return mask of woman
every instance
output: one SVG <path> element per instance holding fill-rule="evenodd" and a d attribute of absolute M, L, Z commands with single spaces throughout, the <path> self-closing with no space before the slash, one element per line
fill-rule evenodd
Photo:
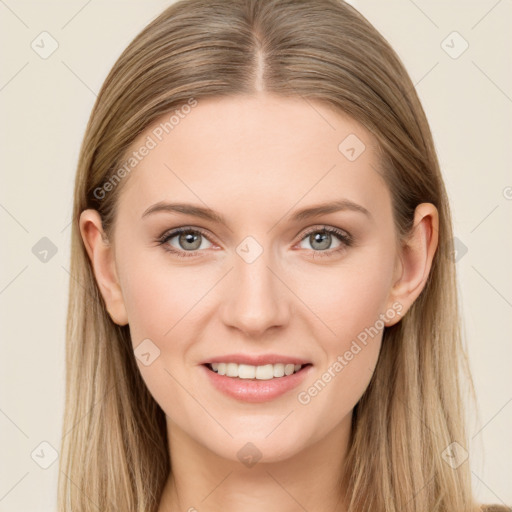
<path fill-rule="evenodd" d="M 401 62 L 384 38 L 353 8 L 341 1 L 187 0 L 173 4 L 139 34 L 114 65 L 97 99 L 83 142 L 76 179 L 67 344 L 67 395 L 59 488 L 60 510 L 198 511 L 263 510 L 449 512 L 482 510 L 473 499 L 458 367 L 471 382 L 460 338 L 450 211 L 428 123 L 413 86 Z"/>

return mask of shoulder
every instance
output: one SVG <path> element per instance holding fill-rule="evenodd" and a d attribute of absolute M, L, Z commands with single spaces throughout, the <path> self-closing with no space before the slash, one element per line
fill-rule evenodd
<path fill-rule="evenodd" d="M 480 511 L 483 512 L 512 512 L 512 507 L 510 507 L 502 505 L 495 504 L 491 504 L 489 505 L 481 505 Z"/>

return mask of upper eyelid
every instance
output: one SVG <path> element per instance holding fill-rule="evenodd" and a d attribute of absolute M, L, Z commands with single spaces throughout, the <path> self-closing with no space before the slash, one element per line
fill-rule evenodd
<path fill-rule="evenodd" d="M 323 225 L 316 225 L 306 229 L 303 233 L 303 237 L 313 232 L 325 230 L 330 231 L 340 231 L 349 238 L 352 238 L 352 236 L 347 230 L 333 226 L 325 224 Z"/>
<path fill-rule="evenodd" d="M 159 238 L 159 240 L 171 239 L 180 234 L 180 231 L 196 231 L 206 238 L 212 243 L 216 243 L 215 241 L 211 240 L 207 230 L 191 225 L 186 225 L 170 229 L 163 233 Z M 302 234 L 298 241 L 302 241 L 307 236 L 313 232 L 325 230 L 332 230 L 341 231 L 351 242 L 353 238 L 349 232 L 342 228 L 340 228 L 326 224 L 317 224 L 304 229 L 301 233 Z M 201 252 L 198 248 L 197 252 Z"/>
<path fill-rule="evenodd" d="M 211 242 L 213 242 L 210 238 L 210 236 L 207 231 L 201 228 L 192 226 L 181 226 L 179 227 L 170 229 L 166 231 L 158 238 L 161 240 L 173 238 L 178 235 L 182 232 L 192 231 L 193 232 L 195 231 L 201 234 Z"/>

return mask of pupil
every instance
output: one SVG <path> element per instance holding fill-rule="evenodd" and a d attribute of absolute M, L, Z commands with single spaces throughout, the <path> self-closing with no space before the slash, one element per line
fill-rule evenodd
<path fill-rule="evenodd" d="M 189 247 L 189 248 L 196 249 L 200 246 L 200 242 L 198 245 L 197 242 L 199 239 L 199 235 L 191 233 L 181 234 L 181 240 L 185 242 L 186 244 L 193 245 L 193 247 Z M 194 244 L 195 241 L 195 246 Z"/>
<path fill-rule="evenodd" d="M 330 235 L 329 233 L 319 233 L 319 232 L 314 235 L 313 234 L 314 243 L 319 243 L 320 245 L 319 249 L 326 249 L 329 247 Z"/>

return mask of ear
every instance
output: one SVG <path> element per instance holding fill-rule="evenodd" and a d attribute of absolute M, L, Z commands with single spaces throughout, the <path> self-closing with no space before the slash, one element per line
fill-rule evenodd
<path fill-rule="evenodd" d="M 121 289 L 119 282 L 115 265 L 114 251 L 103 230 L 101 217 L 97 211 L 92 209 L 87 209 L 81 213 L 79 222 L 80 232 L 86 249 L 91 262 L 96 280 L 101 293 L 106 304 L 107 310 L 114 322 L 119 325 L 126 325 L 128 320 Z"/>
<path fill-rule="evenodd" d="M 395 268 L 394 283 L 389 296 L 389 307 L 400 304 L 399 316 L 395 314 L 394 318 L 384 324 L 390 326 L 398 322 L 409 309 L 420 294 L 426 284 L 438 244 L 439 217 L 437 208 L 432 203 L 422 203 L 416 207 L 412 231 L 410 235 L 402 244 L 397 255 L 397 264 Z"/>

